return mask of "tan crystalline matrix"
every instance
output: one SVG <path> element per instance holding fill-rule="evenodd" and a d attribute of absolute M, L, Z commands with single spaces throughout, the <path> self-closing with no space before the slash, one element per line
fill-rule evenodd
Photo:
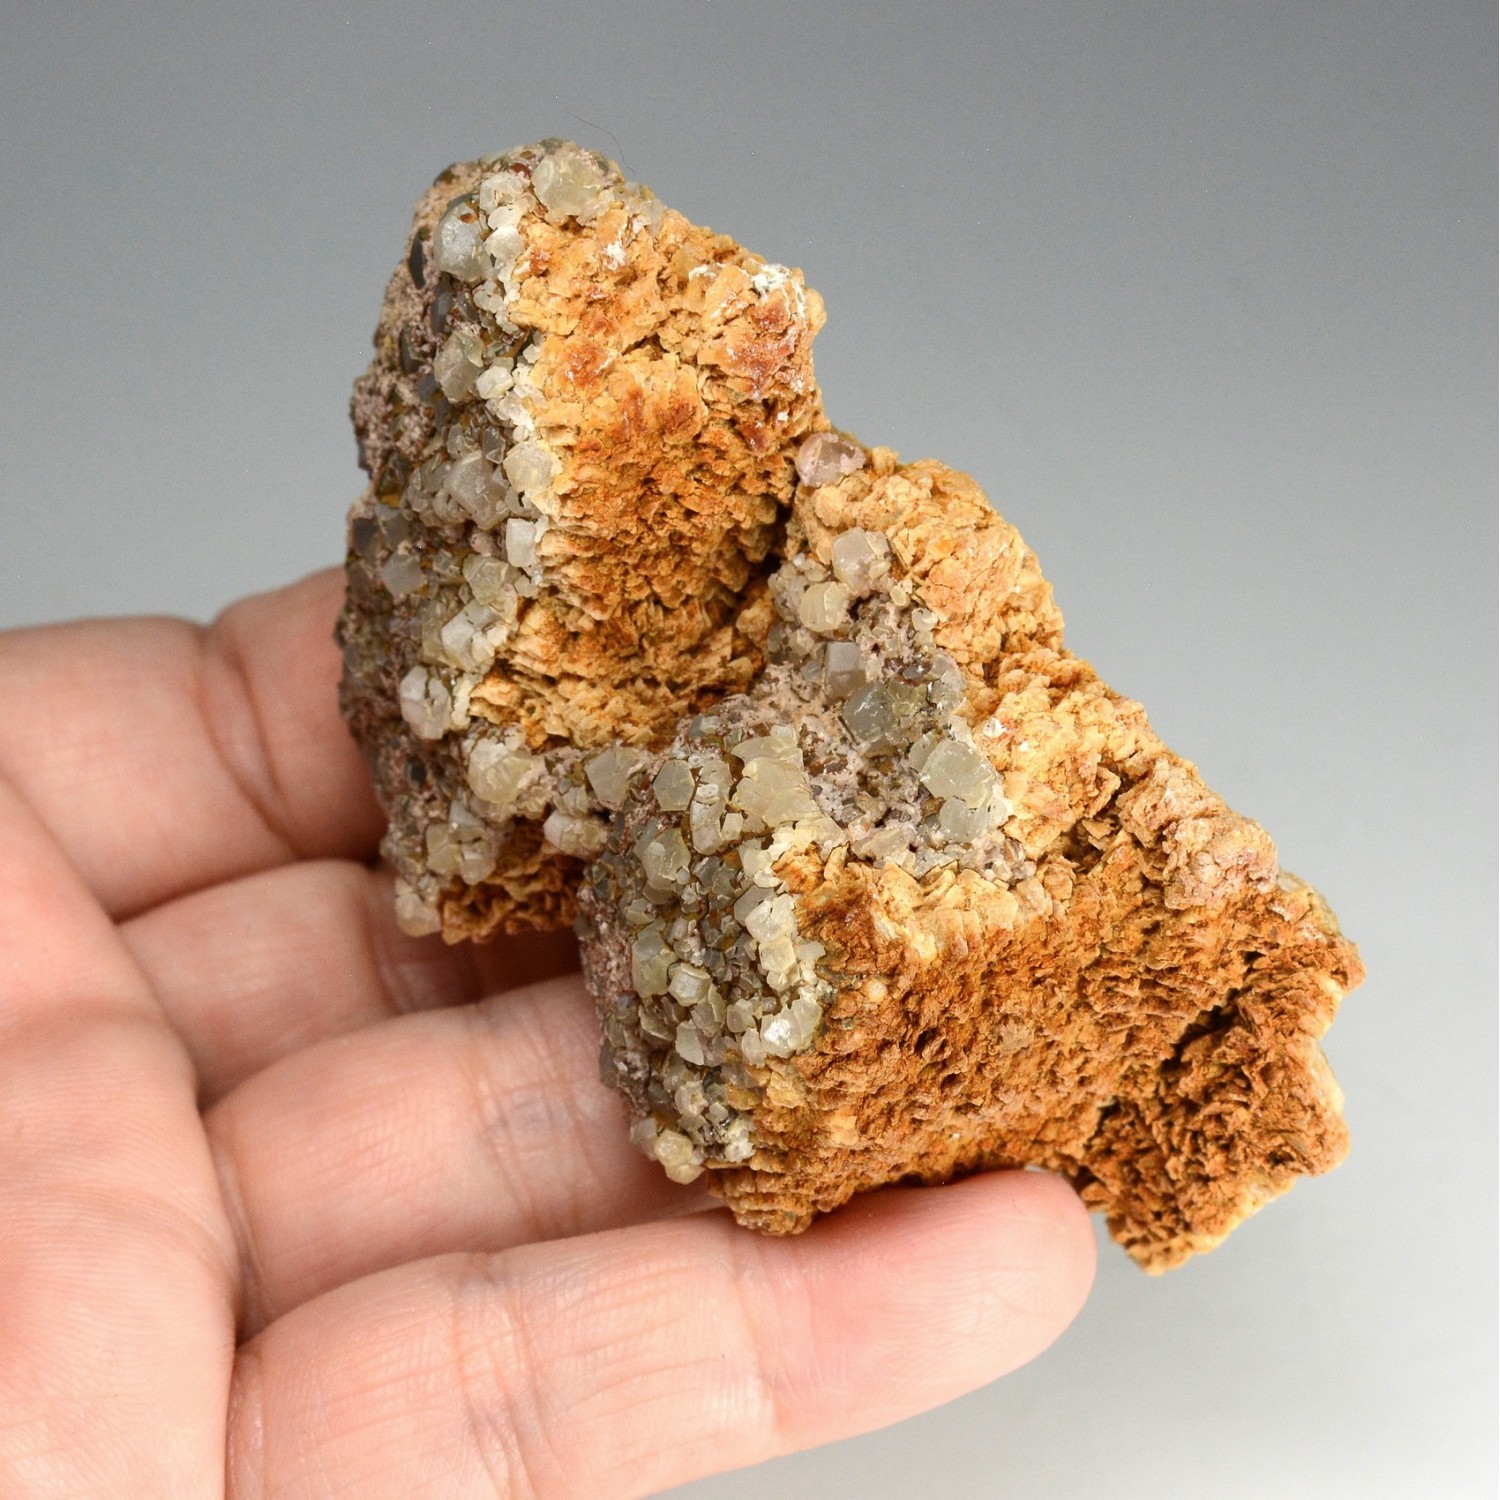
<path fill-rule="evenodd" d="M 1034 556 L 969 477 L 826 431 L 805 347 L 822 315 L 793 272 L 760 280 L 798 289 L 788 346 L 799 381 L 782 444 L 738 446 L 734 484 L 761 475 L 765 523 L 751 547 L 702 494 L 681 509 L 601 454 L 598 487 L 554 508 L 595 547 L 594 565 L 656 602 L 631 632 L 567 619 L 526 659 L 514 647 L 527 611 L 566 593 L 545 567 L 466 704 L 481 730 L 436 727 L 430 687 L 412 710 L 413 606 L 388 598 L 390 557 L 418 556 L 428 591 L 455 539 L 418 515 L 420 547 L 382 540 L 363 558 L 360 523 L 389 526 L 376 486 L 355 511 L 346 703 L 394 812 L 389 849 L 407 879 L 404 918 L 455 935 L 562 918 L 582 855 L 592 853 L 579 896 L 584 963 L 605 1032 L 604 1075 L 631 1101 L 633 1139 L 679 1181 L 706 1176 L 745 1225 L 794 1232 L 856 1193 L 900 1178 L 940 1182 L 979 1168 L 1028 1164 L 1063 1172 L 1141 1265 L 1155 1272 L 1209 1247 L 1298 1176 L 1334 1166 L 1346 1148 L 1338 1091 L 1316 1042 L 1362 968 L 1320 897 L 1281 870 L 1264 830 L 1232 812 L 1153 733 L 1140 706 L 1114 693 L 1062 645 L 1062 622 Z M 663 603 L 662 583 L 684 560 L 646 550 L 633 517 L 651 506 L 657 528 L 692 526 L 725 604 L 708 625 L 687 592 Z M 478 749 L 551 712 L 523 797 L 497 809 L 475 787 Z M 378 361 L 355 404 L 389 448 L 391 378 Z M 694 429 L 673 463 L 700 474 L 695 447 L 724 445 L 713 422 Z M 611 683 L 612 696 L 559 698 L 563 659 L 580 680 Z M 562 817 L 590 823 L 590 848 L 556 849 Z M 725 668 L 705 666 L 703 643 L 716 630 L 733 640 Z M 684 343 L 716 327 L 711 308 L 683 313 Z M 410 294 L 397 273 L 383 330 Z M 440 680 L 455 706 L 466 687 L 452 667 Z M 723 577 L 725 554 L 747 558 L 739 584 Z M 574 403 L 574 432 L 593 430 L 592 406 Z M 574 163 L 576 147 L 529 148 Z M 791 516 L 775 519 L 796 480 Z"/>

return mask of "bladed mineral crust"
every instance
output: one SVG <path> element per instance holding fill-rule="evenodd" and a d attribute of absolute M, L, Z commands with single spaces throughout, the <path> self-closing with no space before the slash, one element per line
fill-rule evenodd
<path fill-rule="evenodd" d="M 602 1074 L 629 1100 L 632 1138 L 678 1182 L 705 1177 L 744 1225 L 785 1234 L 880 1184 L 1025 1164 L 1063 1173 L 1142 1267 L 1160 1272 L 1209 1247 L 1298 1177 L 1333 1167 L 1347 1150 L 1340 1094 L 1317 1043 L 1362 966 L 1317 892 L 1281 870 L 1265 831 L 1229 809 L 1062 640 L 1062 621 L 1035 557 L 971 478 L 930 460 L 909 464 L 829 428 L 810 363 L 823 305 L 801 278 L 672 213 L 596 154 L 554 140 L 446 171 L 421 203 L 353 407 L 370 486 L 351 512 L 343 709 L 375 772 L 403 926 L 457 940 L 575 920 L 603 1034 Z"/>
<path fill-rule="evenodd" d="M 632 1102 L 635 1140 L 684 1182 L 704 1171 L 742 1224 L 793 1233 L 858 1192 L 900 1179 L 940 1182 L 980 1168 L 1031 1164 L 1064 1173 L 1143 1267 L 1159 1272 L 1212 1245 L 1298 1176 L 1331 1168 L 1347 1149 L 1338 1091 L 1317 1043 L 1343 994 L 1362 976 L 1357 956 L 1317 894 L 1280 870 L 1265 831 L 1232 811 L 1152 731 L 1139 705 L 1114 693 L 1062 645 L 1061 620 L 1034 556 L 966 475 L 824 435 L 808 440 L 781 569 L 772 577 L 768 665 L 752 687 L 687 722 L 640 776 L 583 890 L 584 960 L 605 1029 L 605 1074 Z"/>
<path fill-rule="evenodd" d="M 794 486 L 793 456 L 802 437 L 826 426 L 809 353 L 824 308 L 800 276 L 682 218 L 600 156 L 567 142 L 550 141 L 445 171 L 418 205 L 406 253 L 387 290 L 372 366 L 356 385 L 352 413 L 370 486 L 351 512 L 348 601 L 338 628 L 345 655 L 342 708 L 369 759 L 390 826 L 383 848 L 398 873 L 398 915 L 409 932 L 440 931 L 450 940 L 571 921 L 578 873 L 606 840 L 606 822 L 642 752 L 668 740 L 681 716 L 752 683 L 770 617 L 763 577 Z"/>

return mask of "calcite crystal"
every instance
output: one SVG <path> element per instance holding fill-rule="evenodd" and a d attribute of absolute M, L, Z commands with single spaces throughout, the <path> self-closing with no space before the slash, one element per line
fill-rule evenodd
<path fill-rule="evenodd" d="M 385 798 L 403 922 L 453 939 L 569 920 L 574 911 L 604 1036 L 603 1074 L 630 1102 L 632 1138 L 679 1182 L 705 1177 L 745 1225 L 794 1233 L 859 1192 L 899 1179 L 939 1182 L 982 1168 L 1025 1165 L 1063 1172 L 1141 1265 L 1158 1272 L 1207 1247 L 1300 1175 L 1327 1170 L 1347 1149 L 1339 1093 L 1316 1042 L 1362 969 L 1321 898 L 1280 869 L 1265 831 L 1229 809 L 1154 735 L 1143 713 L 1063 648 L 1061 618 L 1034 556 L 966 474 L 864 445 L 828 427 L 809 363 L 822 306 L 800 279 L 673 215 L 591 153 L 553 141 L 445 174 L 419 209 L 408 262 L 396 275 L 354 412 L 373 481 L 352 519 L 345 707 Z"/>

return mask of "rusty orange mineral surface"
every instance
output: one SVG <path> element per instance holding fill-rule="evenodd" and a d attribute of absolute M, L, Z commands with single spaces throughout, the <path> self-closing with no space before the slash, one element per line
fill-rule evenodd
<path fill-rule="evenodd" d="M 1347 1148 L 1338 1091 L 1317 1042 L 1362 967 L 1317 892 L 1280 870 L 1267 833 L 1230 809 L 1152 732 L 1144 713 L 1063 648 L 1061 618 L 1034 556 L 969 477 L 930 460 L 912 464 L 828 428 L 811 364 L 823 304 L 801 277 L 685 220 L 593 152 L 551 141 L 446 171 L 421 203 L 353 407 L 370 486 L 351 512 L 343 703 L 386 808 L 402 925 L 455 940 L 576 921 L 605 1040 L 605 1075 L 630 1101 L 632 1138 L 680 1182 L 703 1175 L 747 1226 L 793 1233 L 857 1193 L 899 1179 L 940 1182 L 979 1168 L 1033 1164 L 1065 1174 L 1144 1268 L 1161 1271 L 1206 1248 L 1298 1177 L 1334 1166 Z"/>

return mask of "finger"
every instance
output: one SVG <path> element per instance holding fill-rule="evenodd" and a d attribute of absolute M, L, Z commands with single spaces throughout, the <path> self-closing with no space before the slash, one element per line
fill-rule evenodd
<path fill-rule="evenodd" d="M 0 716 L 0 770 L 32 805 L 108 913 L 127 916 L 185 892 L 303 856 L 373 857 L 382 824 L 366 769 L 337 711 L 339 655 L 331 636 L 341 597 L 341 571 L 329 569 L 292 586 L 236 603 L 207 628 L 172 619 L 90 621 L 0 634 L 0 701 L 25 704 L 26 712 Z"/>
<path fill-rule="evenodd" d="M 243 1349 L 237 1368 L 229 1473 L 232 1500 L 340 1495 L 549 1500 L 632 1496 L 880 1426 L 957 1396 L 1030 1360 L 1057 1336 L 1081 1306 L 1092 1275 L 1093 1241 L 1084 1211 L 1066 1185 L 1040 1174 L 1007 1172 L 940 1189 L 882 1191 L 792 1240 L 755 1237 L 714 1214 L 487 1256 L 442 1258 L 357 1283 L 300 1308 Z"/>
<path fill-rule="evenodd" d="M 233 1344 L 235 1247 L 226 1225 L 194 1101 L 190 1066 L 109 924 L 30 810 L 0 781 L 0 1091 L 0 1495 L 214 1495 L 222 1481 L 224 1414 Z"/>
<path fill-rule="evenodd" d="M 414 938 L 402 933 L 395 922 L 391 875 L 351 861 L 330 860 L 288 865 L 199 891 L 150 910 L 122 925 L 120 932 L 194 1061 L 204 1106 L 285 1054 L 396 1014 L 462 1003 L 577 968 L 576 942 L 570 933 L 529 933 L 484 944 L 447 945 L 437 936 Z"/>
<path fill-rule="evenodd" d="M 303 1301 L 367 1273 L 448 1251 L 492 1249 L 586 1232 L 709 1206 L 704 1189 L 679 1187 L 628 1143 L 622 1101 L 598 1080 L 599 1031 L 580 977 L 574 976 L 507 994 L 481 1006 L 402 1017 L 296 1054 L 248 1080 L 207 1115 L 206 1124 L 240 1237 L 247 1276 L 242 1332 L 253 1331 Z"/>

